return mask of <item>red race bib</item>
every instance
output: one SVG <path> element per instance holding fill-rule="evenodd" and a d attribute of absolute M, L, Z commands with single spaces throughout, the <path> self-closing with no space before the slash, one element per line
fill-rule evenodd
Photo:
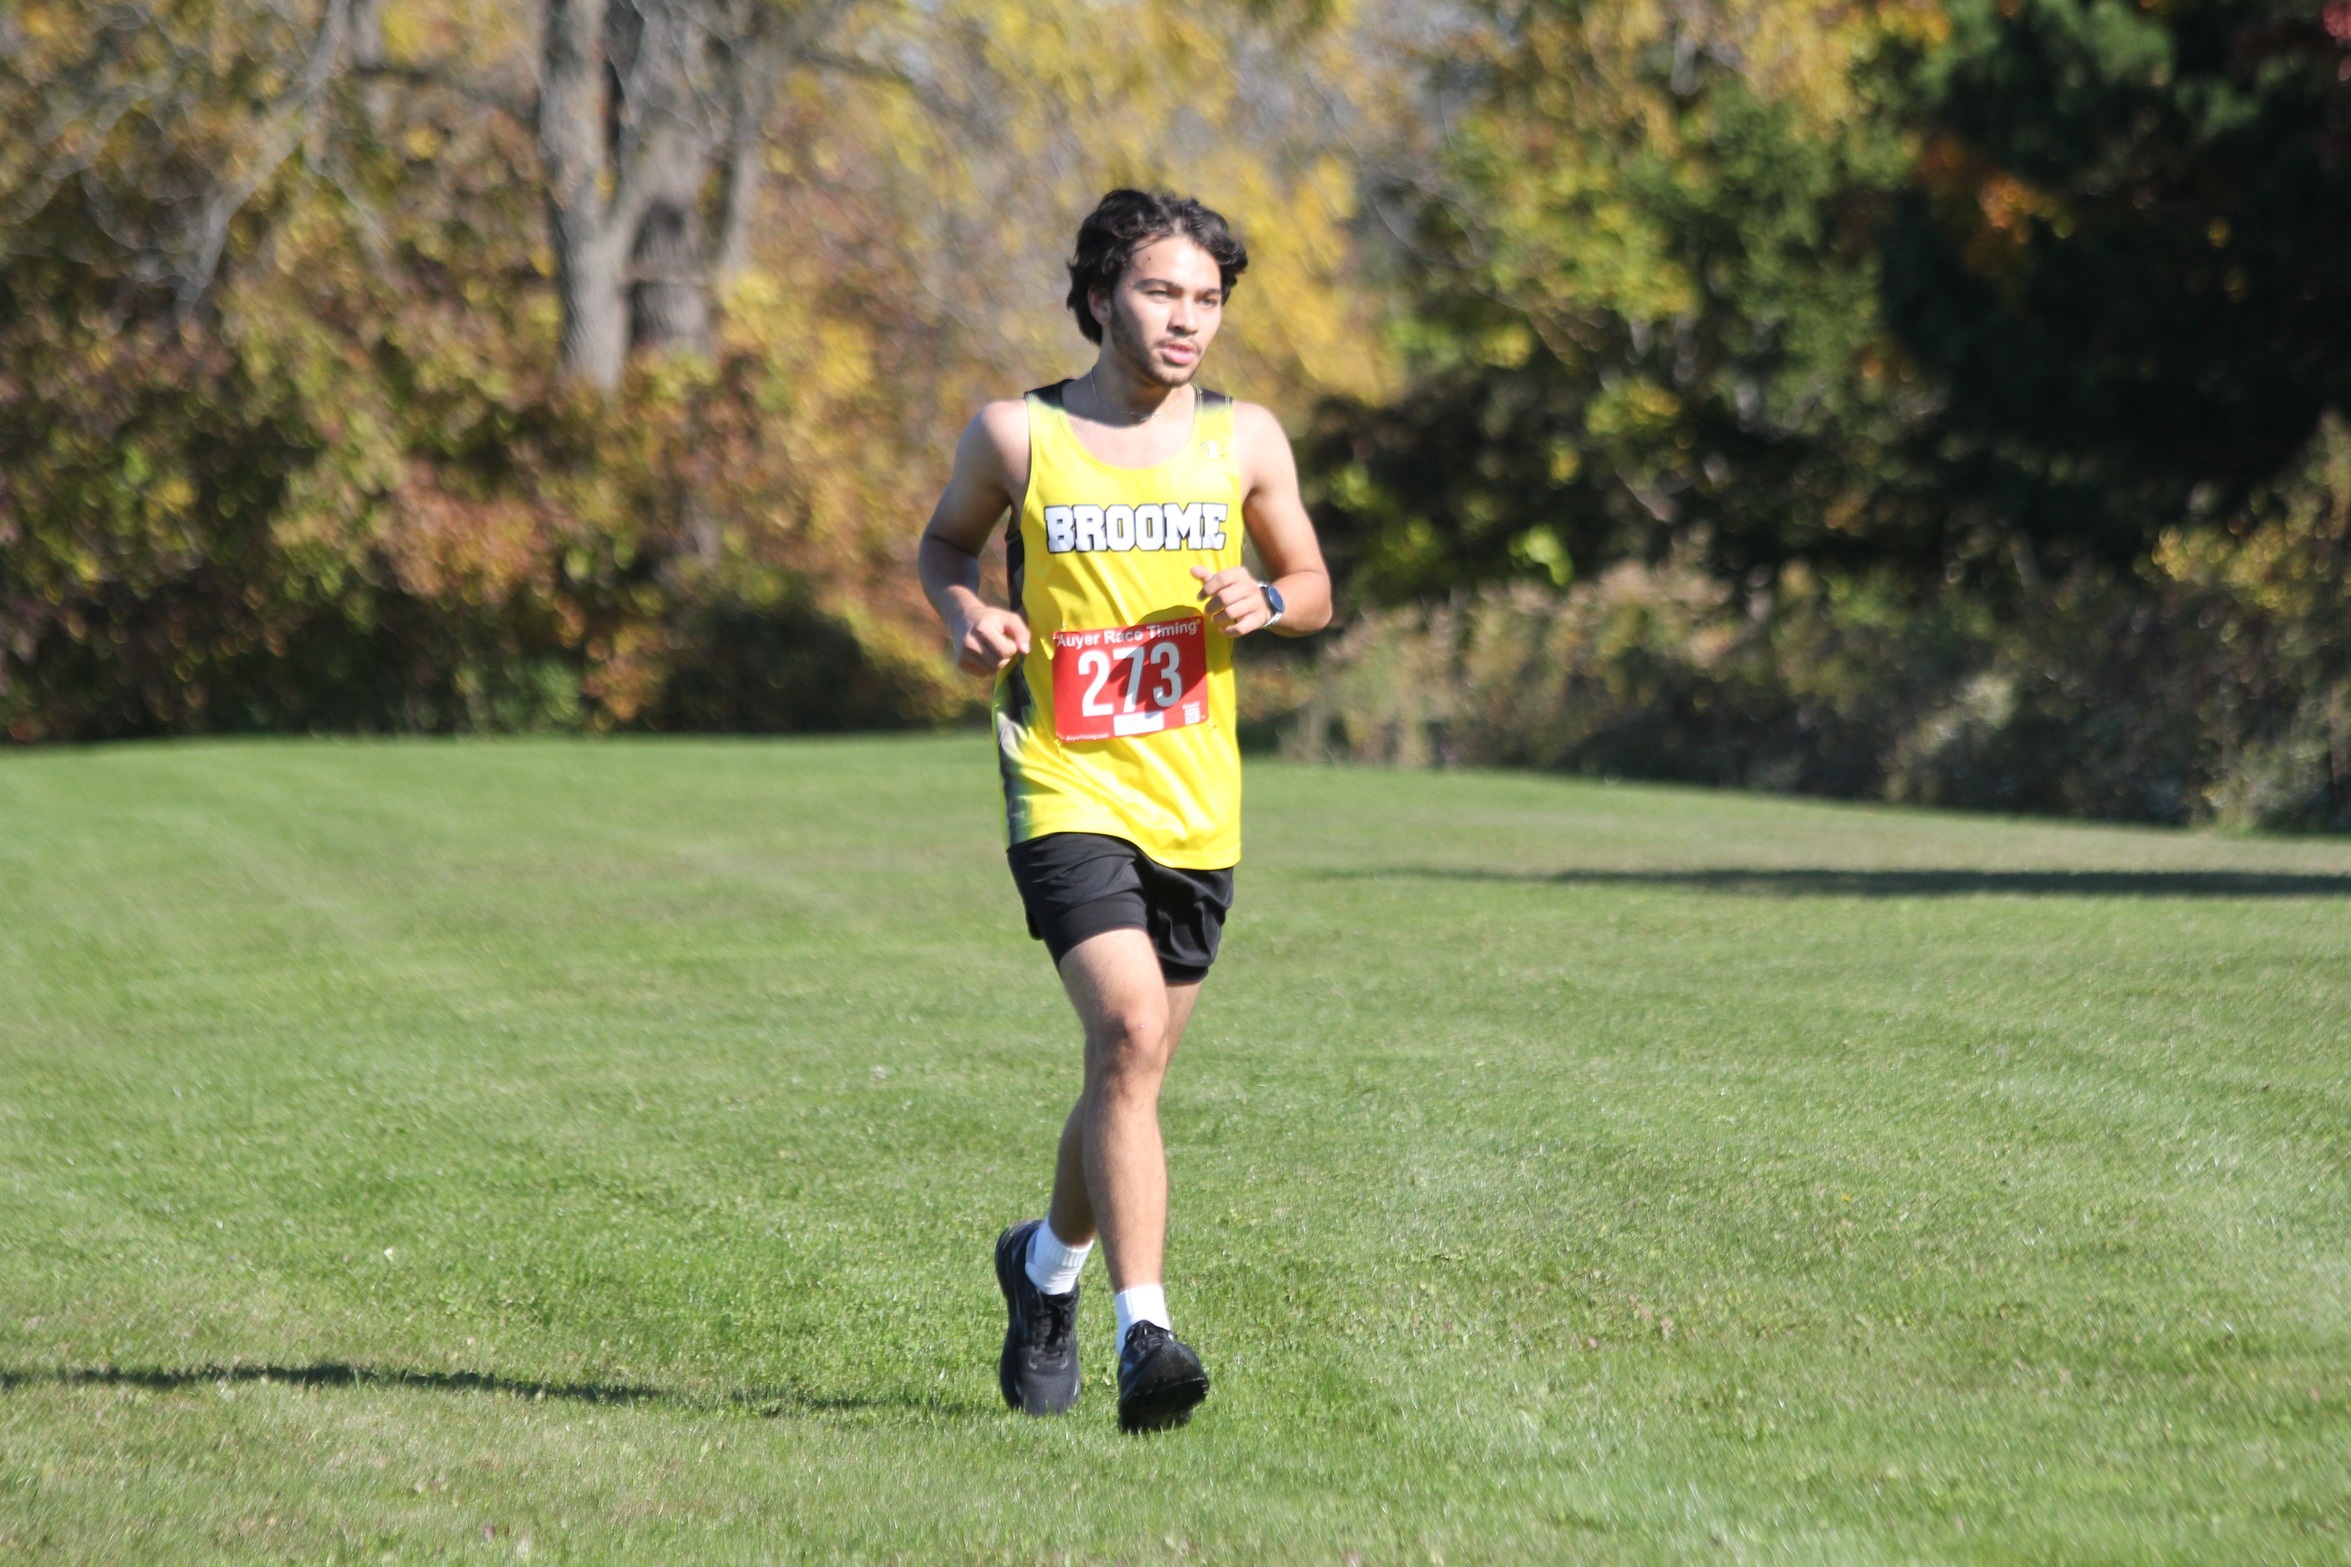
<path fill-rule="evenodd" d="M 1157 733 L 1203 722 L 1207 716 L 1205 620 L 1197 617 L 1121 628 L 1055 632 L 1052 641 L 1055 730 L 1062 741 L 1091 741 Z"/>

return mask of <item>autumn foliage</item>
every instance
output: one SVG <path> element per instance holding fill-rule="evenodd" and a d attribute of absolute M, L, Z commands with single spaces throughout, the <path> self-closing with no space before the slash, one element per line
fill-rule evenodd
<path fill-rule="evenodd" d="M 1282 67 L 1330 75 L 1324 110 L 1351 86 L 1341 38 L 1280 43 L 1268 24 L 1169 5 L 693 12 L 701 53 L 766 38 L 759 121 L 732 153 L 756 164 L 738 235 L 693 278 L 716 322 L 706 343 L 643 342 L 616 386 L 576 372 L 567 355 L 567 260 L 546 220 L 544 111 L 528 15 L 461 3 L 283 10 L 242 0 L 160 0 L 155 6 L 22 8 L 4 81 L 11 123 L 46 123 L 51 137 L 6 153 L 8 256 L 0 272 L 0 726 L 20 740 L 267 729 L 836 728 L 935 722 L 969 708 L 976 693 L 941 660 L 906 564 L 956 431 L 978 403 L 1078 368 L 1085 347 L 1055 307 L 1066 239 L 1101 188 L 1124 179 L 1197 182 L 1270 239 L 1224 369 L 1277 402 L 1379 386 L 1384 360 L 1362 293 L 1344 288 L 1347 172 L 1304 133 L 1305 111 L 1251 90 Z"/>
<path fill-rule="evenodd" d="M 804 729 L 939 723 L 974 712 L 979 692 L 946 665 L 907 566 L 954 434 L 979 403 L 1077 371 L 1089 354 L 1058 305 L 1075 220 L 1116 183 L 1194 190 L 1231 214 L 1253 248 L 1211 375 L 1289 422 L 1352 625 L 1327 648 L 1251 649 L 1249 733 L 1307 751 L 1409 761 L 1452 757 L 2016 809 L 2314 826 L 2351 823 L 2351 644 L 2342 633 L 2351 303 L 2351 12 L 2329 0 L 1877 0 L 1827 7 L 1740 0 L 1176 4 L 1176 0 L 560 0 L 25 0 L 0 27 L 0 207 L 0 728 L 20 741 L 239 730 Z"/>

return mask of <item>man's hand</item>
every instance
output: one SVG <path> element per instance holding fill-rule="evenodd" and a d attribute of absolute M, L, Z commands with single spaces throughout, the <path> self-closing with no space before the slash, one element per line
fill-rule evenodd
<path fill-rule="evenodd" d="M 992 675 L 1031 650 L 1031 633 L 1024 617 L 1010 610 L 983 605 L 958 617 L 961 626 L 951 628 L 958 665 L 969 674 Z"/>
<path fill-rule="evenodd" d="M 1193 576 L 1202 582 L 1200 598 L 1218 629 L 1237 638 L 1265 626 L 1274 617 L 1261 585 L 1246 567 L 1236 567 L 1212 574 L 1204 567 L 1194 566 L 1191 570 Z"/>

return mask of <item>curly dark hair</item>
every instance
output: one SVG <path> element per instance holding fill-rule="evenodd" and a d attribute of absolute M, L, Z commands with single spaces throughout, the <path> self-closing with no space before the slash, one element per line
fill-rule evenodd
<path fill-rule="evenodd" d="M 1192 198 L 1123 188 L 1107 193 L 1080 226 L 1073 256 L 1068 265 L 1071 282 L 1067 302 L 1085 338 L 1099 344 L 1104 334 L 1089 305 L 1090 292 L 1114 288 L 1137 249 L 1177 234 L 1193 240 L 1219 264 L 1222 287 L 1228 295 L 1248 265 L 1247 249 L 1221 214 Z"/>

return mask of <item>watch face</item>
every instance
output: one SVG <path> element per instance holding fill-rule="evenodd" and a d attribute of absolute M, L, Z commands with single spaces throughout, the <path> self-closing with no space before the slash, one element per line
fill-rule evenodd
<path fill-rule="evenodd" d="M 1278 617 L 1284 614 L 1286 609 L 1283 598 L 1278 589 L 1268 582 L 1262 590 L 1274 616 Z"/>

